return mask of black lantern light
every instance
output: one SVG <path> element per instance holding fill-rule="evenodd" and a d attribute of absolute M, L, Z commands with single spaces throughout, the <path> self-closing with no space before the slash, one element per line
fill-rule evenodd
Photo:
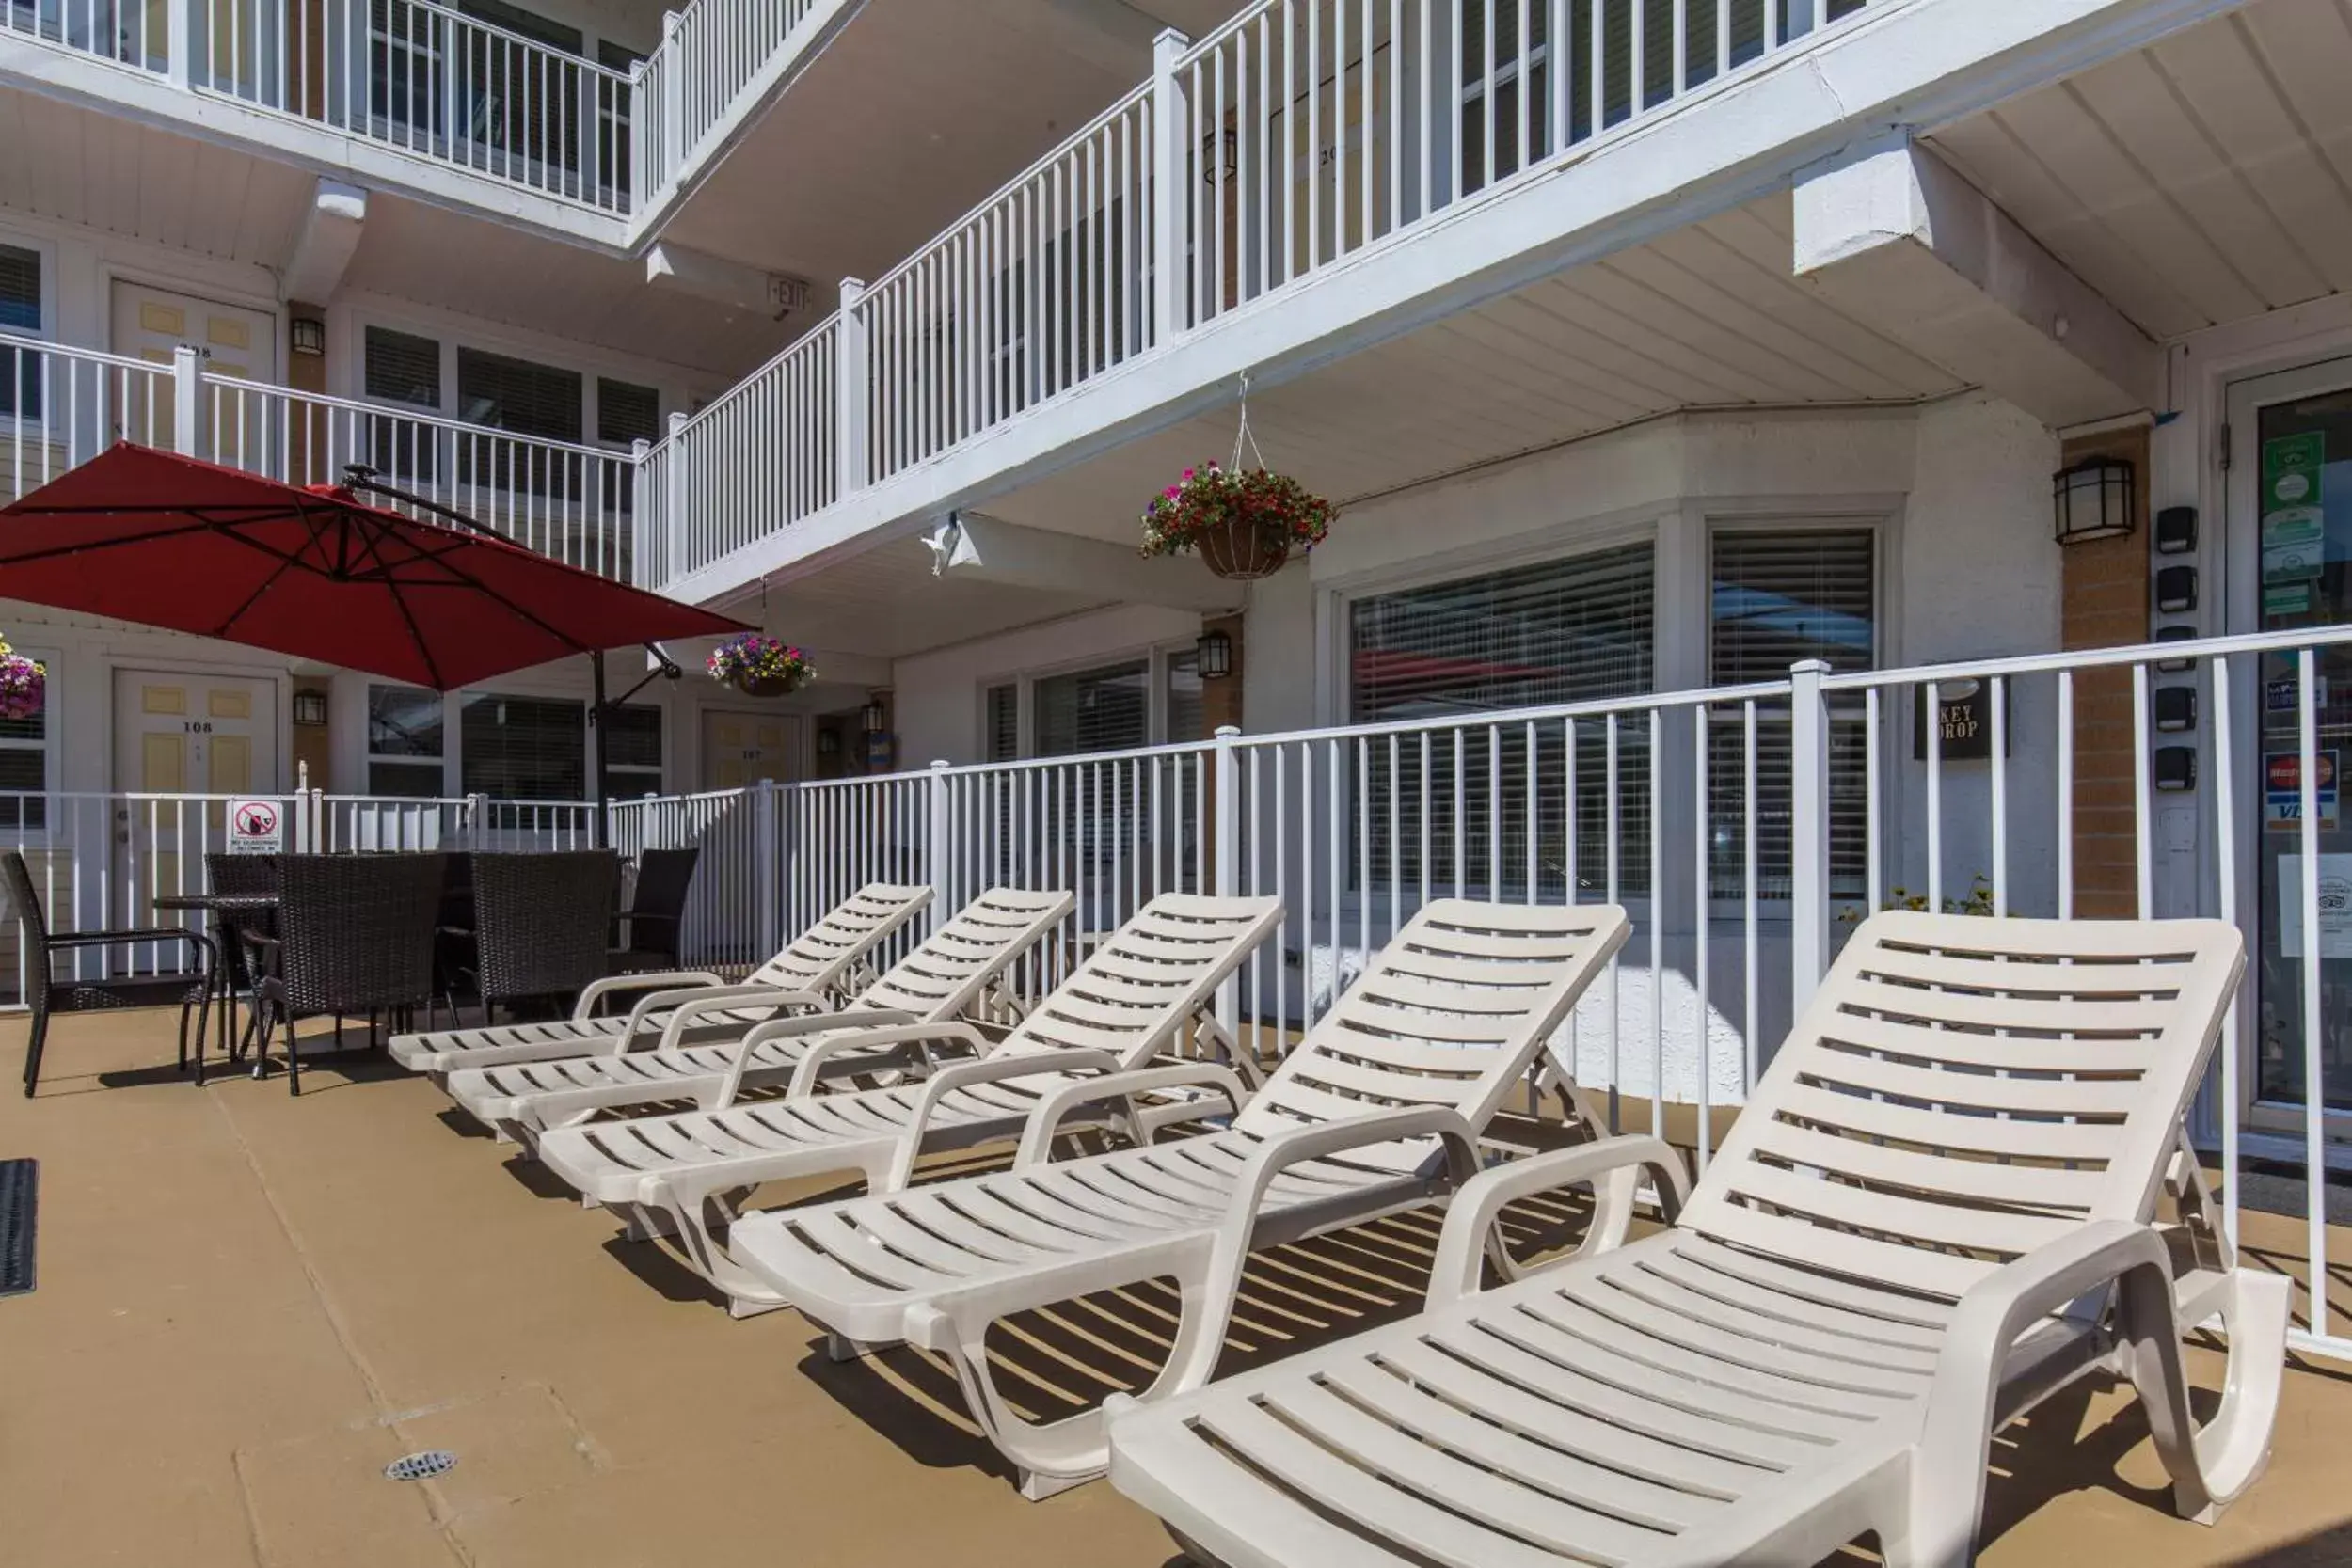
<path fill-rule="evenodd" d="M 292 722 L 303 726 L 319 726 L 327 723 L 327 694 L 318 690 L 307 689 L 294 692 L 292 701 Z"/>
<path fill-rule="evenodd" d="M 2062 546 L 2129 534 L 2134 531 L 2136 513 L 2136 469 L 2132 463 L 2112 457 L 2093 456 L 2061 470 L 2053 477 L 2057 542 Z"/>
<path fill-rule="evenodd" d="M 317 318 L 296 316 L 290 320 L 290 347 L 293 354 L 305 356 L 324 356 L 326 352 L 325 323 Z"/>
<path fill-rule="evenodd" d="M 861 716 L 863 733 L 868 736 L 877 736 L 886 733 L 887 714 L 885 706 L 880 695 L 876 693 L 863 708 Z"/>
<path fill-rule="evenodd" d="M 1195 647 L 1197 673 L 1203 681 L 1229 678 L 1232 673 L 1232 646 L 1231 637 L 1221 630 L 1210 630 L 1200 635 Z"/>

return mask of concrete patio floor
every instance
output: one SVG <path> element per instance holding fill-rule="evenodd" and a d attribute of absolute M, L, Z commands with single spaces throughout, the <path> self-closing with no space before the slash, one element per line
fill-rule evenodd
<path fill-rule="evenodd" d="M 281 1080 L 219 1075 L 200 1090 L 172 1071 L 169 1014 L 65 1018 L 54 1028 L 40 1096 L 17 1098 L 24 1022 L 0 1022 L 0 1155 L 40 1160 L 39 1289 L 0 1302 L 0 1562 L 30 1568 L 285 1568 L 929 1564 L 1144 1568 L 1176 1560 L 1157 1523 L 1101 1483 L 1029 1505 L 958 1412 L 951 1383 L 911 1352 L 839 1367 L 817 1354 L 815 1330 L 789 1311 L 739 1323 L 654 1248 L 618 1243 L 611 1217 L 566 1201 L 419 1082 L 373 1061 L 317 1066 L 294 1101 Z M 1996 1444 L 1983 1561 L 1996 1566 L 2081 1561 L 2289 1567 L 2352 1562 L 2352 1374 L 2316 1364 L 2289 1377 L 2273 1466 L 2259 1489 L 2212 1529 L 2170 1517 L 2138 1414 L 2112 1390 L 2059 1401 Z M 1234 1362 L 1410 1309 L 1434 1227 L 1403 1219 L 1263 1259 L 1234 1335 Z M 1021 1326 L 1005 1340 L 1041 1410 L 1145 1369 L 1159 1305 L 1147 1290 Z M 430 1481 L 386 1481 L 386 1463 L 424 1448 L 453 1450 L 456 1468 Z M 2219 1360 L 2199 1353 L 2208 1386 Z"/>

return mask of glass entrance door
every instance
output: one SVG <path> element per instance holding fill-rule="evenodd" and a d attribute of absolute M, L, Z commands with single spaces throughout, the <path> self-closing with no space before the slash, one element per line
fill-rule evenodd
<path fill-rule="evenodd" d="M 2239 384 L 2232 391 L 2228 597 L 2234 629 L 2288 632 L 2352 624 L 2352 362 L 2338 362 Z M 2259 938 L 2249 978 L 2253 990 L 2250 1090 L 2257 1105 L 2302 1111 L 2310 1092 L 2303 985 L 2306 935 L 2301 918 L 2304 877 L 2298 656 L 2291 652 L 2263 655 L 2247 697 L 2251 715 L 2250 778 L 2238 785 L 2253 817 L 2239 829 L 2255 847 L 2249 893 Z M 2323 1104 L 2331 1111 L 2352 1110 L 2352 921 L 2338 893 L 2352 894 L 2352 831 L 2342 807 L 2341 767 L 2352 759 L 2352 648 L 2321 649 L 2316 661 L 2318 871 L 2323 910 L 2318 940 L 2321 983 L 2319 1061 Z"/>

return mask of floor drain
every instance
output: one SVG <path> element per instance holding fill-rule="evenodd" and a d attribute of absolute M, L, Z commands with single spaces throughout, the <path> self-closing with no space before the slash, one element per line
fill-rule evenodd
<path fill-rule="evenodd" d="M 440 1475 L 453 1468 L 457 1456 L 445 1450 L 425 1450 L 397 1459 L 386 1466 L 384 1473 L 387 1478 L 397 1481 L 413 1481 Z"/>

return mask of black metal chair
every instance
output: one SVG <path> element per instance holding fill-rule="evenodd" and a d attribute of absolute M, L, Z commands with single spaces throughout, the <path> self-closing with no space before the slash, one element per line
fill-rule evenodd
<path fill-rule="evenodd" d="M 279 860 L 279 898 L 276 937 L 254 942 L 270 958 L 255 998 L 261 1024 L 258 1047 L 264 1064 L 276 1027 L 284 1025 L 291 1093 L 299 1094 L 299 1063 L 294 1026 L 302 1018 L 334 1016 L 339 1040 L 344 1017 L 367 1017 L 372 1046 L 378 1013 L 398 1017 L 432 998 L 434 939 L 444 878 L 443 857 L 437 853 L 292 854 Z"/>
<path fill-rule="evenodd" d="M 35 1093 L 52 1012 L 180 1004 L 179 1065 L 183 1071 L 188 1064 L 188 1012 L 197 1012 L 197 1075 L 201 1083 L 203 1038 L 207 1030 L 216 953 L 212 941 L 203 931 L 171 926 L 101 931 L 52 932 L 23 854 L 12 850 L 0 857 L 0 880 L 20 925 L 30 1030 L 23 1089 L 28 1099 Z M 82 950 L 137 943 L 183 943 L 194 949 L 199 972 L 56 979 L 53 958 Z"/>
<path fill-rule="evenodd" d="M 216 981 L 232 1025 L 234 999 L 238 994 L 254 995 L 257 972 L 251 942 L 274 939 L 277 933 L 275 910 L 256 910 L 238 912 L 215 911 L 214 925 L 218 950 Z M 234 854 L 215 851 L 204 855 L 207 885 L 214 894 L 235 895 L 276 895 L 279 890 L 278 856 L 274 854 Z M 242 1037 L 231 1044 L 231 1060 L 241 1055 L 247 1041 Z"/>
<path fill-rule="evenodd" d="M 476 966 L 474 989 L 488 1022 L 496 1003 L 569 995 L 606 974 L 607 938 L 618 886 L 619 859 L 610 849 L 547 853 L 476 853 L 473 857 L 473 903 Z"/>
<path fill-rule="evenodd" d="M 639 858 L 628 907 L 617 918 L 623 929 L 623 942 L 608 954 L 606 973 L 614 974 L 678 969 L 680 930 L 686 903 L 700 852 L 698 846 L 683 848 L 644 850 Z"/>

